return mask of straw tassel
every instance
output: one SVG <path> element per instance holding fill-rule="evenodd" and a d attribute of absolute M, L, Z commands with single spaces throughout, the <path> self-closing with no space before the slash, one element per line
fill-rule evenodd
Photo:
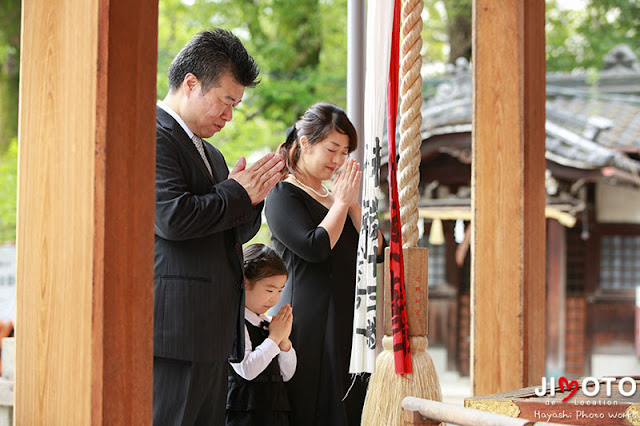
<path fill-rule="evenodd" d="M 383 276 L 384 295 L 383 302 L 383 326 L 384 330 L 383 345 L 384 350 L 377 357 L 375 370 L 370 379 L 362 417 L 361 425 L 372 426 L 403 425 L 403 416 L 400 404 L 404 397 L 411 396 L 438 401 L 442 400 L 440 383 L 431 356 L 427 353 L 428 341 L 428 249 L 419 247 L 403 248 L 403 255 L 405 262 L 405 279 L 407 295 L 406 305 L 409 325 L 411 354 L 413 373 L 403 375 L 395 374 L 394 355 L 393 351 L 391 309 L 389 301 L 391 296 L 389 263 L 390 249 L 385 251 L 385 268 Z"/>
<path fill-rule="evenodd" d="M 410 337 L 413 367 L 414 372 L 404 376 L 395 374 L 393 347 L 393 341 L 391 336 L 384 336 L 382 340 L 384 350 L 377 356 L 375 372 L 370 378 L 369 387 L 364 406 L 361 425 L 395 425 L 400 426 L 404 425 L 401 401 L 407 396 L 414 396 L 420 398 L 438 401 L 442 400 L 440 385 L 432 359 L 426 350 L 428 346 L 428 338 L 423 336 Z"/>

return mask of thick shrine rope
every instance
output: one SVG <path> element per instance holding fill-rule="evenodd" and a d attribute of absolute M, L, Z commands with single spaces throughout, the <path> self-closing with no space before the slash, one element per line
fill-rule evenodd
<path fill-rule="evenodd" d="M 401 193 L 400 197 L 402 232 L 405 247 L 417 247 L 419 214 L 417 206 L 420 198 L 418 187 L 420 177 L 419 170 L 421 159 L 420 148 L 422 141 L 420 130 L 422 123 L 421 109 L 422 105 L 422 80 L 421 76 L 422 60 L 421 53 L 422 43 L 421 34 L 423 26 L 422 20 L 423 0 L 405 0 L 402 7 L 401 50 L 402 62 L 401 71 L 401 120 L 400 131 L 401 135 L 399 168 Z M 425 333 L 425 345 L 421 347 L 412 347 L 412 355 L 416 364 L 411 378 L 416 381 L 411 387 L 413 394 L 424 398 L 438 401 L 442 401 L 439 379 L 427 350 L 427 338 Z M 419 337 L 411 336 L 411 345 Z M 427 279 L 423 284 L 428 285 Z"/>
<path fill-rule="evenodd" d="M 404 247 L 416 247 L 418 242 L 418 231 L 417 224 L 419 219 L 418 204 L 420 196 L 418 187 L 420 178 L 419 169 L 421 159 L 420 148 L 422 141 L 420 130 L 422 122 L 421 108 L 422 104 L 422 80 L 421 73 L 422 61 L 421 52 L 422 44 L 421 33 L 423 25 L 422 18 L 423 0 L 408 0 L 403 2 L 402 10 L 401 43 L 400 53 L 402 58 L 401 64 L 401 93 L 400 154 L 399 164 L 400 212 Z"/>
<path fill-rule="evenodd" d="M 394 176 L 390 173 L 390 197 L 392 224 L 390 259 L 392 306 L 392 324 L 393 336 L 383 336 L 384 351 L 377 356 L 375 371 L 371 376 L 363 410 L 361 425 L 395 425 L 400 426 L 404 424 L 401 406 L 402 398 L 412 396 L 440 401 L 441 393 L 439 381 L 431 358 L 426 350 L 428 343 L 427 336 L 409 336 L 406 315 L 402 248 L 394 253 L 394 242 L 405 240 L 405 247 L 416 247 L 418 238 L 418 193 L 421 134 L 421 58 L 422 0 L 406 0 L 402 8 L 402 69 L 401 138 L 399 168 L 401 193 L 394 198 L 393 190 L 397 188 Z M 398 39 L 392 40 L 389 92 L 395 91 L 395 101 L 389 96 L 389 117 L 388 124 L 389 150 L 389 170 L 395 170 L 395 127 L 397 97 Z M 394 36 L 398 33 L 400 13 L 400 0 L 395 0 L 394 21 Z M 396 213 L 398 223 L 402 224 L 402 231 L 394 229 L 394 207 L 400 211 Z M 395 56 L 395 87 L 393 87 L 394 55 L 394 43 L 396 47 Z M 402 323 L 404 310 L 404 326 Z M 401 235 L 394 236 L 394 232 Z"/>

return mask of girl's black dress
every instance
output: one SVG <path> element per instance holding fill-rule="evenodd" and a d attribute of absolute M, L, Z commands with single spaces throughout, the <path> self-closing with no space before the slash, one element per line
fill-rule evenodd
<path fill-rule="evenodd" d="M 274 247 L 285 261 L 289 275 L 279 303 L 272 311 L 276 313 L 283 304 L 290 303 L 293 308 L 293 326 L 290 339 L 297 352 L 298 362 L 295 375 L 286 385 L 292 408 L 292 424 L 301 426 L 318 425 L 359 425 L 367 385 L 368 375 L 359 376 L 351 387 L 352 379 L 348 371 L 351 350 L 355 293 L 356 257 L 359 234 L 350 219 L 346 220 L 342 234 L 332 250 L 327 232 L 318 226 L 329 210 L 300 188 L 287 182 L 281 182 L 272 189 L 266 201 L 265 212 Z"/>
<path fill-rule="evenodd" d="M 277 357 L 271 361 L 266 369 L 254 379 L 249 381 L 240 376 L 233 368 L 229 366 L 228 390 L 226 412 L 226 425 L 239 426 L 285 426 L 289 425 L 290 406 Z M 245 319 L 245 323 L 253 348 L 257 348 L 268 336 L 268 324 L 264 327 L 257 327 Z"/>

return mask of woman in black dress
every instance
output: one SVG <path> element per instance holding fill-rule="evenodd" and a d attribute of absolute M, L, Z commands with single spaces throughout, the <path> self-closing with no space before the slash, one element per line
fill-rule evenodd
<path fill-rule="evenodd" d="M 357 133 L 342 109 L 332 104 L 316 104 L 309 108 L 293 128 L 288 131 L 286 141 L 278 148 L 287 165 L 287 172 L 267 197 L 265 211 L 274 247 L 285 261 L 289 274 L 280 302 L 274 310 L 287 303 L 292 306 L 294 316 L 291 340 L 298 354 L 297 372 L 287 386 L 293 412 L 292 425 L 359 425 L 368 377 L 358 376 L 354 382 L 348 371 L 351 350 L 356 270 L 356 257 L 361 219 L 361 209 L 357 201 L 361 172 L 358 164 L 347 156 L 357 147 Z M 341 166 L 343 170 L 336 176 L 330 192 L 322 182 L 331 179 Z"/>

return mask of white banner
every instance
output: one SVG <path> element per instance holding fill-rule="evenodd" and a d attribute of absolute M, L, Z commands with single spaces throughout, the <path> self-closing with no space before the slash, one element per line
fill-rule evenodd
<path fill-rule="evenodd" d="M 377 195 L 379 184 L 380 146 L 383 136 L 388 78 L 391 37 L 394 5 L 392 1 L 369 1 L 367 16 L 365 98 L 364 111 L 364 158 L 362 184 L 362 219 L 358 249 L 352 349 L 350 364 L 350 373 L 354 374 L 374 371 L 376 351 L 376 260 L 378 248 L 378 200 Z"/>

